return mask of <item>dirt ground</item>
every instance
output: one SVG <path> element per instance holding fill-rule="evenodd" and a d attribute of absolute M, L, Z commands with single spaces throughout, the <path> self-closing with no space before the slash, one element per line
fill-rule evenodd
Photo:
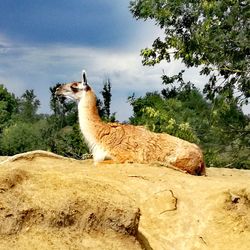
<path fill-rule="evenodd" d="M 250 171 L 243 170 L 207 168 L 207 176 L 193 176 L 160 166 L 132 164 L 120 165 L 108 165 L 94 166 L 92 160 L 79 161 L 45 154 L 37 154 L 32 157 L 17 158 L 1 164 L 8 157 L 0 157 L 0 246 L 0 250 L 29 250 L 44 249 L 48 250 L 85 249 L 129 249 L 182 250 L 229 249 L 246 250 L 250 249 Z"/>

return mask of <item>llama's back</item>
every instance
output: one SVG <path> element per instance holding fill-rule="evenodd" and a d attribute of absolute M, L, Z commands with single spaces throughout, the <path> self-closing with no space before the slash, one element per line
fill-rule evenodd
<path fill-rule="evenodd" d="M 109 153 L 112 159 L 122 163 L 126 162 L 149 163 L 153 163 L 157 162 L 181 169 L 192 174 L 199 174 L 201 171 L 203 163 L 203 158 L 202 153 L 198 146 L 173 136 L 166 134 L 153 133 L 141 126 L 136 126 L 124 124 L 109 123 L 111 124 L 106 124 L 105 129 L 101 131 L 100 141 L 102 145 Z"/>
<path fill-rule="evenodd" d="M 155 158 L 155 154 L 156 150 L 159 146 L 158 141 L 158 137 L 153 133 L 141 126 L 135 126 L 127 124 L 110 123 L 104 125 L 103 129 L 100 128 L 99 138 L 102 146 L 109 152 L 113 159 L 119 162 L 127 162 L 148 163 L 151 158 Z"/>

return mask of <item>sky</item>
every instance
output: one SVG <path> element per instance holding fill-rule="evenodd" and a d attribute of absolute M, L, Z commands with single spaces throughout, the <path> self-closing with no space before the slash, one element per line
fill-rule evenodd
<path fill-rule="evenodd" d="M 154 67 L 143 66 L 141 62 L 140 50 L 150 46 L 157 37 L 162 36 L 162 31 L 151 21 L 137 21 L 129 11 L 129 0 L 21 0 L 0 0 L 0 83 L 17 96 L 21 96 L 26 89 L 33 89 L 41 103 L 39 112 L 46 113 L 50 112 L 49 104 L 50 94 L 49 88 L 58 83 L 63 83 L 81 79 L 81 70 L 86 69 L 89 83 L 99 97 L 105 80 L 109 78 L 112 85 L 112 98 L 111 111 L 116 113 L 116 118 L 120 121 L 128 120 L 132 113 L 132 109 L 127 100 L 134 92 L 137 97 L 142 96 L 149 91 L 160 91 L 163 87 L 161 77 L 163 73 L 170 75 L 177 73 L 186 67 L 178 60 L 169 64 L 164 62 Z M 198 87 L 202 87 L 206 81 L 204 77 L 200 76 L 198 69 L 189 69 L 185 74 L 185 79 L 190 80 Z"/>

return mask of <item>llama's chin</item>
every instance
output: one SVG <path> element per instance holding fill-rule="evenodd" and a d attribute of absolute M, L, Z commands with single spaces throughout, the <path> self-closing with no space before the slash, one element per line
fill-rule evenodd
<path fill-rule="evenodd" d="M 67 95 L 65 96 L 67 101 L 72 102 L 72 101 L 77 102 L 77 99 L 74 97 L 69 95 L 68 97 Z"/>

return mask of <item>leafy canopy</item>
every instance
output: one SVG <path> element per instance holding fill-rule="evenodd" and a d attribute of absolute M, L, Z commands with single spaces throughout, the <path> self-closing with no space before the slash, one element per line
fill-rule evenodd
<path fill-rule="evenodd" d="M 9 122 L 13 114 L 16 113 L 17 109 L 17 100 L 14 95 L 8 92 L 6 88 L 2 85 L 0 85 L 0 134 L 2 130 L 5 127 L 7 122 Z"/>
<path fill-rule="evenodd" d="M 26 90 L 19 100 L 18 101 L 18 114 L 17 119 L 18 119 L 25 122 L 33 122 L 39 119 L 38 118 L 37 112 L 40 105 L 40 101 L 37 98 L 35 94 L 33 89 L 29 90 Z"/>
<path fill-rule="evenodd" d="M 136 19 L 153 19 L 159 27 L 164 30 L 164 39 L 157 38 L 154 42 L 151 48 L 146 48 L 141 51 L 144 65 L 154 65 L 164 60 L 170 62 L 172 58 L 171 53 L 174 59 L 181 59 L 187 67 L 203 65 L 201 73 L 209 76 L 209 80 L 204 89 L 208 97 L 212 99 L 219 93 L 224 93 L 231 99 L 235 93 L 241 103 L 246 102 L 250 95 L 250 68 L 249 64 L 250 56 L 250 5 L 248 0 L 179 0 L 175 1 L 169 0 L 134 0 L 130 2 L 130 9 Z"/>

